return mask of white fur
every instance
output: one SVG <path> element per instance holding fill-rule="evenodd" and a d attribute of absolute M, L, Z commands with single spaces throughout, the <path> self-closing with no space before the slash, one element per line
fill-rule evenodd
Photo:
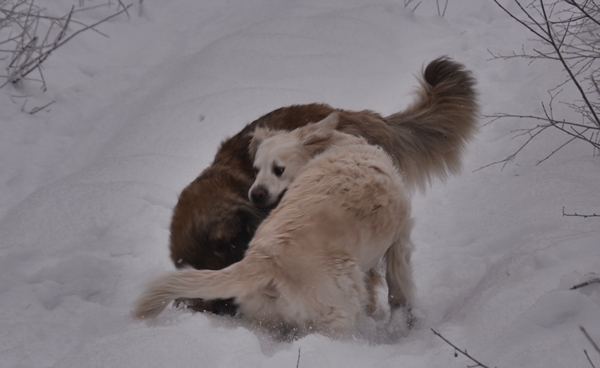
<path fill-rule="evenodd" d="M 256 172 L 256 179 L 249 191 L 248 198 L 256 205 L 268 207 L 276 205 L 301 169 L 316 155 L 338 140 L 351 139 L 359 139 L 347 134 L 335 132 L 339 118 L 337 113 L 332 113 L 326 118 L 319 122 L 291 131 L 275 131 L 265 128 L 257 128 L 250 146 L 258 146 L 254 155 L 254 168 Z M 253 195 L 258 189 L 266 191 L 266 202 L 257 203 Z M 279 177 L 276 173 L 275 168 L 283 169 L 283 173 Z"/>
<path fill-rule="evenodd" d="M 275 133 L 258 146 L 256 163 L 262 171 L 274 162 L 294 163 L 285 167 L 292 180 L 278 180 L 287 191 L 280 203 L 258 229 L 243 260 L 224 269 L 215 271 L 190 269 L 170 273 L 154 281 L 138 301 L 134 313 L 137 318 L 153 317 L 159 313 L 175 298 L 234 298 L 243 317 L 265 328 L 281 333 L 292 330 L 301 335 L 311 332 L 318 332 L 337 337 L 346 335 L 351 332 L 360 313 L 365 311 L 368 300 L 365 279 L 383 257 L 386 262 L 386 279 L 389 290 L 389 300 L 392 310 L 412 302 L 414 291 L 410 261 L 412 249 L 410 234 L 413 222 L 410 216 L 410 196 L 390 158 L 381 148 L 369 145 L 363 139 L 335 131 L 337 116 L 333 115 L 324 122 L 308 125 L 290 133 Z M 297 161 L 287 155 L 291 152 L 304 152 Z M 310 142 L 322 145 L 325 139 L 324 150 L 310 146 Z M 311 153 L 323 151 L 312 159 Z M 276 183 L 274 192 L 281 187 Z"/>

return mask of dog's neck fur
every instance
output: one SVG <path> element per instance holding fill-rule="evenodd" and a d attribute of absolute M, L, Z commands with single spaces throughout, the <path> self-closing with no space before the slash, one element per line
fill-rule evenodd
<path fill-rule="evenodd" d="M 362 137 L 349 134 L 345 133 L 335 130 L 332 134 L 329 143 L 321 153 L 329 150 L 330 149 L 334 149 L 338 146 L 342 146 L 347 147 L 351 145 L 360 145 L 367 144 L 367 141 Z"/>

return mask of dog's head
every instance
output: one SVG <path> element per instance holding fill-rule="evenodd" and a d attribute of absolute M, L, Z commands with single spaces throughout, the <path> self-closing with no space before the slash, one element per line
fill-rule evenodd
<path fill-rule="evenodd" d="M 267 212 L 253 205 L 245 198 L 251 183 L 249 179 L 231 172 L 228 167 L 212 166 L 204 171 L 201 176 L 188 185 L 182 192 L 173 212 L 170 231 L 170 242 L 171 258 L 178 268 L 189 266 L 199 269 L 222 269 L 242 259 L 250 241 L 260 223 L 266 216 Z"/>
<path fill-rule="evenodd" d="M 338 113 L 334 112 L 324 119 L 316 123 L 307 125 L 292 131 L 279 131 L 262 128 L 257 128 L 250 144 L 250 153 L 254 158 L 254 168 L 256 172 L 256 179 L 248 194 L 250 201 L 254 204 L 261 207 L 273 207 L 277 205 L 288 188 L 304 165 L 312 158 L 326 149 L 338 124 L 339 118 Z"/>

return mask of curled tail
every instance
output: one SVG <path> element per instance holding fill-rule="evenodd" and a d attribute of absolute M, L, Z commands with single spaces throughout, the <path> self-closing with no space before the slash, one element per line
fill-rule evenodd
<path fill-rule="evenodd" d="M 241 261 L 221 270 L 203 270 L 187 269 L 174 271 L 161 276 L 156 279 L 148 285 L 145 291 L 136 302 L 132 313 L 133 317 L 141 319 L 154 318 L 166 308 L 171 301 L 180 298 L 200 298 L 205 300 L 234 298 L 257 289 L 264 283 L 254 281 L 262 279 L 263 274 L 255 273 L 248 278 L 245 261 Z"/>
<path fill-rule="evenodd" d="M 407 183 L 423 189 L 436 177 L 444 180 L 450 175 L 460 171 L 462 164 L 462 154 L 467 143 L 477 130 L 478 107 L 475 80 L 462 64 L 453 61 L 446 57 L 441 57 L 429 63 L 423 72 L 417 99 L 405 110 L 384 118 L 392 132 L 392 146 L 393 154 Z"/>

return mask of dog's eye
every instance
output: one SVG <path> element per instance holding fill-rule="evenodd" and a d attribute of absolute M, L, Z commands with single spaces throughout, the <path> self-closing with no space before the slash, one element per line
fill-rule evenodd
<path fill-rule="evenodd" d="M 273 173 L 278 177 L 279 177 L 284 173 L 285 169 L 285 168 L 280 166 L 274 165 L 273 166 Z"/>
<path fill-rule="evenodd" d="M 259 171 L 259 169 L 257 167 L 253 167 L 253 172 L 256 177 Z"/>

